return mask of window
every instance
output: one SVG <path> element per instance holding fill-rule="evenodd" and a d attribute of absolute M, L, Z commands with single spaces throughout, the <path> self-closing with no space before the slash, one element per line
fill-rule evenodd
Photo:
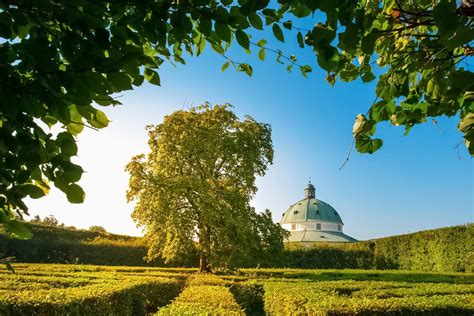
<path fill-rule="evenodd" d="M 300 212 L 296 210 L 295 209 L 294 214 L 298 214 Z"/>
<path fill-rule="evenodd" d="M 291 230 L 296 230 L 296 224 L 291 224 Z"/>
<path fill-rule="evenodd" d="M 316 227 L 317 230 L 321 230 L 321 225 L 322 224 L 318 223 L 317 222 Z"/>
<path fill-rule="evenodd" d="M 320 214 L 319 210 L 316 210 L 316 214 Z"/>
<path fill-rule="evenodd" d="M 338 225 L 338 231 L 341 231 L 342 230 L 342 226 L 340 225 Z"/>

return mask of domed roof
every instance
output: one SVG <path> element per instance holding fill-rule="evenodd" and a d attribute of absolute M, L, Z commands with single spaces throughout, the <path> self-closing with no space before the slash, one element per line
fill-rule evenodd
<path fill-rule="evenodd" d="M 342 220 L 337 211 L 333 207 L 326 203 L 322 201 L 315 198 L 306 198 L 292 205 L 283 213 L 283 217 L 280 223 L 282 224 L 293 223 L 301 223 L 309 221 L 317 221 L 330 222 L 338 224 L 343 224 Z"/>

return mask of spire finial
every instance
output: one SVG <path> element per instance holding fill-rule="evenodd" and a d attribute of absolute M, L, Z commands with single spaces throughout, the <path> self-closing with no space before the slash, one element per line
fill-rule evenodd
<path fill-rule="evenodd" d="M 311 177 L 309 177 L 309 182 L 307 186 L 306 186 L 304 190 L 306 199 L 311 198 L 315 198 L 315 188 L 313 184 L 311 182 Z"/>

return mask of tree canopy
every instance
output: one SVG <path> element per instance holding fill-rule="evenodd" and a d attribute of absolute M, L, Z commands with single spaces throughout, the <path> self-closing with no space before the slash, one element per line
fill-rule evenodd
<path fill-rule="evenodd" d="M 138 225 L 145 228 L 146 236 L 150 243 L 148 255 L 150 259 L 161 257 L 168 262 L 195 248 L 200 258 L 200 271 L 209 271 L 211 267 L 241 264 L 253 257 L 269 253 L 268 258 L 282 254 L 284 231 L 278 224 L 274 224 L 268 211 L 258 215 L 249 203 L 257 189 L 255 182 L 256 176 L 263 176 L 273 159 L 273 152 L 270 126 L 256 121 L 249 116 L 240 121 L 227 105 L 212 106 L 206 104 L 200 107 L 175 112 L 165 118 L 163 124 L 148 126 L 150 152 L 147 156 L 141 155 L 134 157 L 126 168 L 130 174 L 129 189 L 127 193 L 128 201 L 137 201 L 132 217 Z"/>
<path fill-rule="evenodd" d="M 28 232 L 15 215 L 28 214 L 24 197 L 41 198 L 49 192 L 51 183 L 64 192 L 71 203 L 82 203 L 86 194 L 78 184 L 84 169 L 70 161 L 77 154 L 76 137 L 85 127 L 99 129 L 108 126 L 109 120 L 98 107 L 121 104 L 116 98 L 118 92 L 132 89 L 146 81 L 160 86 L 159 67 L 165 62 L 185 64 L 185 55 L 199 56 L 207 45 L 226 59 L 223 70 L 232 65 L 239 71 L 252 75 L 252 66 L 245 62 L 235 62 L 227 51 L 235 42 L 247 51 L 257 49 L 259 58 L 265 59 L 265 52 L 275 53 L 277 61 L 284 64 L 289 71 L 297 66 L 305 77 L 312 71 L 312 66 L 299 64 L 295 55 L 285 55 L 280 50 L 269 47 L 256 31 L 269 28 L 276 39 L 282 42 L 287 41 L 290 34 L 302 48 L 307 47 L 314 51 L 319 68 L 326 72 L 328 82 L 360 80 L 368 82 L 378 79 L 374 102 L 365 115 L 359 115 L 353 130 L 356 148 L 359 152 L 373 153 L 382 146 L 382 139 L 373 139 L 377 123 L 385 121 L 406 127 L 406 133 L 415 125 L 438 116 L 459 116 L 459 129 L 463 134 L 470 153 L 474 155 L 474 113 L 473 74 L 464 64 L 473 53 L 471 43 L 474 36 L 471 6 L 451 0 L 383 0 L 280 0 L 274 3 L 267 0 L 161 0 L 139 1 L 132 0 L 74 1 L 52 0 L 8 0 L 0 2 L 0 141 L 0 220 L 15 237 L 28 237 Z M 300 21 L 312 15 L 316 25 L 307 29 L 299 25 Z M 55 125 L 63 128 L 59 134 L 53 133 L 47 128 Z"/>

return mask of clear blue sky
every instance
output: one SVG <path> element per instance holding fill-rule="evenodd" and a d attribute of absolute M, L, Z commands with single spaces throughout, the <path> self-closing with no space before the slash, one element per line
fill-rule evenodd
<path fill-rule="evenodd" d="M 106 110 L 112 122 L 109 127 L 99 132 L 87 131 L 79 138 L 79 156 L 76 161 L 87 171 L 81 182 L 87 193 L 85 205 L 69 205 L 62 194 L 55 191 L 47 198 L 29 202 L 32 216 L 53 214 L 62 222 L 84 228 L 95 224 L 104 226 L 111 232 L 139 235 L 130 216 L 133 206 L 124 201 L 128 178 L 123 168 L 133 155 L 147 151 L 145 125 L 160 123 L 164 115 L 176 110 L 208 101 L 215 104 L 231 103 L 239 115 L 249 114 L 259 121 L 272 124 L 275 159 L 266 176 L 257 180 L 259 189 L 253 203 L 257 210 L 270 209 L 277 221 L 289 205 L 303 197 L 303 189 L 310 176 L 317 190 L 315 195 L 339 211 L 344 222 L 346 233 L 361 240 L 465 223 L 473 221 L 473 163 L 464 146 L 460 148 L 461 160 L 453 147 L 463 139 L 456 127 L 457 119 L 438 119 L 441 134 L 431 122 L 415 127 L 407 137 L 403 137 L 403 128 L 387 124 L 379 126 L 376 135 L 384 140 L 383 148 L 373 155 L 362 155 L 354 151 L 343 171 L 337 171 L 344 160 L 352 140 L 351 130 L 356 115 L 367 111 L 374 99 L 374 85 L 358 82 L 346 83 L 338 82 L 333 88 L 324 81 L 325 73 L 316 66 L 314 54 L 308 49 L 300 50 L 292 40 L 283 47 L 285 52 L 296 53 L 302 62 L 312 64 L 314 71 L 307 80 L 296 70 L 290 75 L 274 60 L 276 56 L 268 53 L 266 62 L 257 61 L 256 55 L 247 55 L 239 50 L 233 50 L 229 55 L 236 60 L 252 62 L 255 74 L 250 78 L 229 68 L 224 74 L 219 67 L 226 61 L 207 47 L 204 55 L 198 58 L 187 58 L 187 66 L 165 64 L 160 71 L 162 87 L 146 85 L 123 95 L 120 100 L 124 105 Z M 269 47 L 280 47 L 276 42 L 270 42 Z"/>

